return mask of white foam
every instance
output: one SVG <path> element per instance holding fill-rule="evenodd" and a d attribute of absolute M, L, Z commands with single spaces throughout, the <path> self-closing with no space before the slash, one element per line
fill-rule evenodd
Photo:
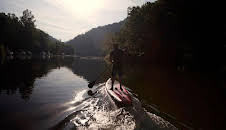
<path fill-rule="evenodd" d="M 93 130 L 100 129 L 108 129 L 123 130 L 144 129 L 167 130 L 176 130 L 178 129 L 171 124 L 160 117 L 156 115 L 145 111 L 138 99 L 134 97 L 132 98 L 133 102 L 133 106 L 132 107 L 122 108 L 118 108 L 107 93 L 103 86 L 102 87 L 98 87 L 98 92 L 91 98 L 87 98 L 86 95 L 87 90 L 83 90 L 79 93 L 75 95 L 75 98 L 73 102 L 76 104 L 76 103 L 81 102 L 81 104 L 74 106 L 77 108 L 73 108 L 76 110 L 74 117 L 70 121 L 75 125 L 76 129 L 89 129 Z"/>

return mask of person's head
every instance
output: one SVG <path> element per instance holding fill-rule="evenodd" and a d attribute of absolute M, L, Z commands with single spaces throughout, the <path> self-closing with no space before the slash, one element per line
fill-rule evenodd
<path fill-rule="evenodd" d="M 118 44 L 113 44 L 113 49 L 118 49 Z"/>

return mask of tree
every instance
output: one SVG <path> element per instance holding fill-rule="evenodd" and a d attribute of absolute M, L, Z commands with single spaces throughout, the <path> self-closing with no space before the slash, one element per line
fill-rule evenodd
<path fill-rule="evenodd" d="M 24 27 L 29 28 L 35 28 L 35 23 L 36 19 L 35 21 L 34 16 L 30 10 L 27 9 L 23 11 L 23 16 L 20 17 L 20 19 Z"/>
<path fill-rule="evenodd" d="M 0 65 L 3 64 L 3 63 L 5 59 L 6 54 L 4 45 L 0 43 Z"/>
<path fill-rule="evenodd" d="M 60 41 L 52 37 L 43 31 L 39 29 L 35 28 L 34 22 L 35 23 L 34 17 L 31 12 L 32 11 L 26 10 L 24 11 L 23 12 L 23 16 L 19 18 L 14 14 L 8 13 L 9 14 L 1 13 L 0 14 L 0 43 L 2 43 L 2 45 L 0 45 L 0 48 L 5 48 L 3 47 L 7 48 L 12 51 L 15 52 L 20 51 L 18 50 L 30 51 L 35 54 L 38 54 L 43 51 L 54 53 L 52 52 L 56 52 L 56 43 L 54 42 L 58 42 L 62 43 Z M 65 52 L 63 53 L 67 52 L 67 54 L 73 54 L 72 48 L 69 46 L 63 46 L 63 42 L 62 45 L 60 43 L 59 49 L 64 50 L 60 53 Z M 2 59 L 4 53 L 3 49 L 1 49 L 0 54 Z"/>

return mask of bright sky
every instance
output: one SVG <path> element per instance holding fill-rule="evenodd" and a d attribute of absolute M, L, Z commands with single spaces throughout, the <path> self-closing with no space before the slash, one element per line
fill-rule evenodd
<path fill-rule="evenodd" d="M 63 41 L 67 41 L 73 38 L 77 35 L 86 32 L 92 28 L 109 24 L 120 21 L 126 18 L 127 14 L 127 7 L 141 5 L 147 1 L 156 1 L 154 0 L 0 0 L 0 12 L 11 13 L 15 13 L 19 18 L 22 14 L 23 10 L 27 9 L 31 10 L 34 16 L 35 16 L 37 28 L 41 29 L 54 37 Z"/>

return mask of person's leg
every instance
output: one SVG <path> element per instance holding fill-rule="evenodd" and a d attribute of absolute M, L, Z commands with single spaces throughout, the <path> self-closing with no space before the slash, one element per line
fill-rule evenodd
<path fill-rule="evenodd" d="M 122 70 L 123 69 L 119 68 L 118 73 L 119 78 L 120 88 L 122 91 L 122 77 L 123 73 L 122 75 Z"/>
<path fill-rule="evenodd" d="M 112 81 L 111 90 L 113 90 L 114 83 L 115 79 L 115 76 L 112 76 L 111 79 Z"/>
<path fill-rule="evenodd" d="M 121 86 L 122 86 L 122 77 L 120 75 L 119 77 L 120 89 L 123 90 Z"/>
<path fill-rule="evenodd" d="M 116 71 L 114 65 L 113 66 L 112 71 L 111 82 L 112 80 L 111 90 L 113 90 L 114 80 L 115 82 Z"/>

